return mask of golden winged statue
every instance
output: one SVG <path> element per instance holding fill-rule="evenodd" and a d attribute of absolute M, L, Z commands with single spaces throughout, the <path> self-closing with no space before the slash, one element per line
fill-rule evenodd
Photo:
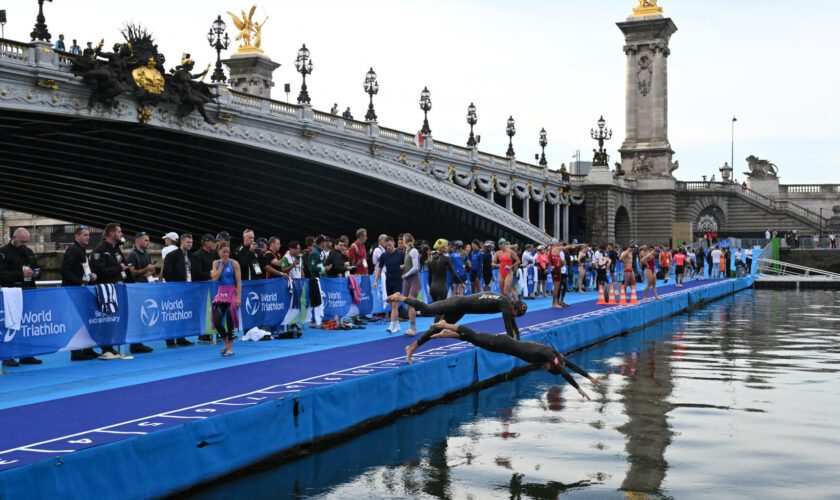
<path fill-rule="evenodd" d="M 662 14 L 663 10 L 662 8 L 657 6 L 657 0 L 638 0 L 639 7 L 633 9 L 633 16 L 644 16 L 657 15 Z"/>
<path fill-rule="evenodd" d="M 253 53 L 255 52 L 262 53 L 261 44 L 261 31 L 268 17 L 260 23 L 254 20 L 254 16 L 256 9 L 256 5 L 253 5 L 248 13 L 241 11 L 241 19 L 235 14 L 229 11 L 227 13 L 231 18 L 240 33 L 234 39 L 241 42 L 237 53 Z"/>

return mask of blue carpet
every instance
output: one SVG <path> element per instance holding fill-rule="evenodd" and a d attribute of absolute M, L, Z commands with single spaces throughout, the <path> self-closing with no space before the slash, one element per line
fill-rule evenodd
<path fill-rule="evenodd" d="M 73 376 L 48 382 L 43 374 L 27 378 L 22 376 L 19 386 L 15 377 L 3 378 L 3 395 L 7 407 L 0 411 L 0 421 L 15 432 L 0 432 L 0 470 L 55 457 L 62 454 L 184 424 L 192 420 L 215 416 L 297 392 L 306 387 L 334 384 L 381 370 L 392 370 L 404 366 L 404 347 L 413 340 L 403 336 L 388 336 L 380 330 L 358 335 L 354 332 L 319 332 L 299 350 L 277 353 L 278 349 L 261 348 L 263 343 L 236 343 L 237 352 L 249 351 L 253 356 L 244 362 L 220 358 L 216 349 L 205 346 L 175 350 L 139 357 L 133 362 L 121 361 L 77 363 L 72 366 Z M 596 305 L 591 294 L 570 294 L 569 298 L 589 299 L 562 309 L 551 309 L 549 299 L 528 302 L 531 310 L 517 322 L 522 330 L 562 318 L 573 317 L 604 308 Z M 499 316 L 479 320 L 477 316 L 469 316 L 463 321 L 478 331 L 497 333 L 505 331 Z M 453 340 L 428 342 L 416 355 L 417 363 L 423 363 L 424 355 L 437 356 L 458 341 Z M 48 399 L 31 404 L 20 404 L 28 398 L 44 397 L 63 391 L 80 392 L 85 375 L 94 379 L 87 391 L 67 397 Z M 100 390 L 108 381 L 97 381 L 95 372 L 120 370 L 118 386 Z M 683 290 L 715 282 L 707 280 L 688 283 Z M 671 285 L 660 288 L 662 294 L 680 290 Z M 191 366 L 176 366 L 182 360 L 198 364 Z M 164 366 L 164 379 L 155 379 Z M 50 391 L 65 384 L 71 387 Z M 432 320 L 426 320 L 419 325 L 426 326 Z M 472 348 L 461 345 L 458 349 Z"/>

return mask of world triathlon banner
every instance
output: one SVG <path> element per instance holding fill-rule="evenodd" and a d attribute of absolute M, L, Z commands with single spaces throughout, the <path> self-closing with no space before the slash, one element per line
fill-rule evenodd
<path fill-rule="evenodd" d="M 23 291 L 22 310 L 20 314 L 20 329 L 6 329 L 4 299 L 0 291 L 0 359 L 9 359 L 107 345 L 118 345 L 199 335 L 207 332 L 209 303 L 218 288 L 214 282 L 197 283 L 168 283 L 115 285 L 117 310 L 113 315 L 101 312 L 97 302 L 95 287 L 66 287 Z M 253 327 L 277 328 L 294 323 L 303 323 L 310 313 L 308 280 L 280 279 L 243 282 L 242 301 L 240 309 L 241 331 L 247 331 Z M 320 278 L 324 319 L 383 313 L 391 309 L 385 301 L 381 283 L 373 290 L 373 276 L 355 276 L 358 294 L 351 292 L 348 278 Z"/>

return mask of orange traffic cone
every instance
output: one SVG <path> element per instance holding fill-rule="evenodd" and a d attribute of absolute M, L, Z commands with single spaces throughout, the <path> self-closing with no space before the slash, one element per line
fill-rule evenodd
<path fill-rule="evenodd" d="M 605 305 L 607 304 L 603 287 L 603 285 L 599 285 L 599 297 L 597 303 L 597 305 Z"/>
<path fill-rule="evenodd" d="M 614 286 L 611 286 L 610 288 L 609 301 L 611 304 L 617 304 L 616 298 L 615 295 L 615 290 Z"/>
<path fill-rule="evenodd" d="M 618 304 L 622 306 L 627 305 L 627 303 L 625 293 L 625 287 L 623 284 L 620 289 L 620 299 Z"/>
<path fill-rule="evenodd" d="M 638 299 L 637 301 L 636 287 L 634 283 L 631 287 L 631 295 L 629 304 L 632 305 L 638 305 L 639 303 Z"/>

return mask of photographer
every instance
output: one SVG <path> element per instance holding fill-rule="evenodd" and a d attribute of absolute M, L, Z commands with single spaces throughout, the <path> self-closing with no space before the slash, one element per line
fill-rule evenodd
<path fill-rule="evenodd" d="M 258 253 L 258 247 L 255 241 L 255 235 L 253 230 L 247 229 L 243 232 L 243 245 L 239 246 L 235 253 L 235 258 L 240 266 L 242 280 L 245 281 L 261 279 L 263 276 L 263 268 L 260 257 L 261 253 Z"/>

